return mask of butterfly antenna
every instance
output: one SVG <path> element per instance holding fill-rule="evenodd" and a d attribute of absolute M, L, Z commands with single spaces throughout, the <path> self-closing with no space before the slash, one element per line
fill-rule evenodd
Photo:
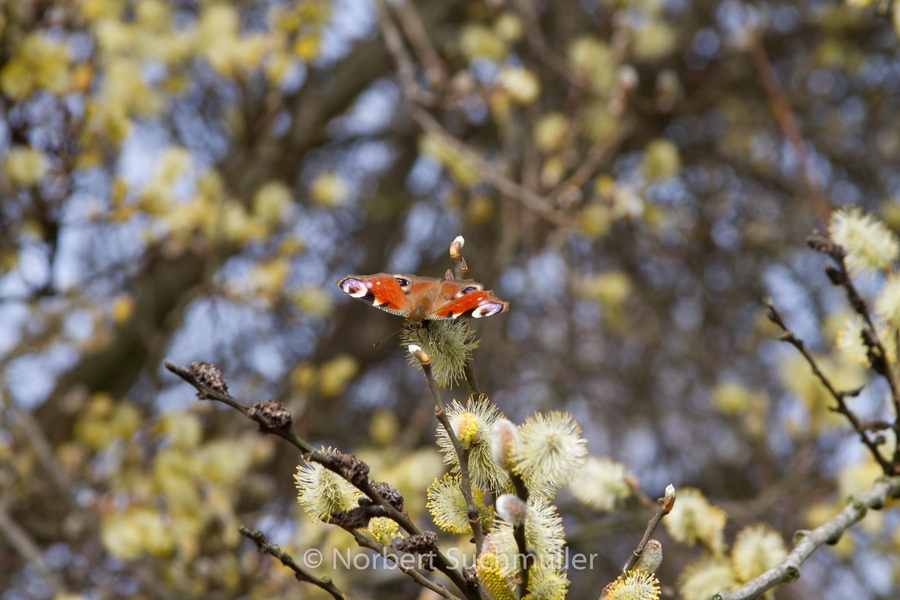
<path fill-rule="evenodd" d="M 405 327 L 402 327 L 387 336 L 378 341 L 373 344 L 373 347 L 376 347 L 387 340 L 401 332 L 404 328 Z"/>

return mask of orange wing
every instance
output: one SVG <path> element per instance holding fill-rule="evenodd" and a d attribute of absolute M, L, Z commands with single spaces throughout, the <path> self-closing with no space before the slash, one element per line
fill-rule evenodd
<path fill-rule="evenodd" d="M 432 310 L 427 318 L 436 320 L 455 319 L 462 316 L 477 318 L 482 318 L 499 314 L 508 310 L 509 303 L 499 299 L 489 290 L 484 290 L 482 285 L 470 280 L 443 280 L 440 290 L 440 299 L 432 306 Z"/>
<path fill-rule="evenodd" d="M 380 273 L 368 276 L 352 275 L 343 278 L 337 282 L 338 287 L 352 297 L 390 313 L 408 317 L 412 309 L 409 294 L 409 281 L 408 276 L 397 276 Z M 407 282 L 406 286 L 402 285 L 403 280 Z"/>
<path fill-rule="evenodd" d="M 461 316 L 481 318 L 505 312 L 508 308 L 508 303 L 499 299 L 490 291 L 485 291 L 483 285 L 471 280 L 448 280 L 402 274 L 390 274 L 381 273 L 367 276 L 350 275 L 336 282 L 340 289 L 352 297 L 390 313 L 405 317 L 413 321 L 457 319 Z"/>

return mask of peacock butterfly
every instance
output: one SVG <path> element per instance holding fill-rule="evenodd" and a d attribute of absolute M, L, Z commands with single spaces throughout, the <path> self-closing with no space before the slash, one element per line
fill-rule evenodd
<path fill-rule="evenodd" d="M 508 303 L 499 299 L 489 290 L 485 290 L 483 285 L 472 280 L 447 278 L 443 279 L 403 274 L 391 274 L 379 273 L 372 275 L 349 275 L 337 281 L 338 287 L 348 295 L 387 312 L 404 317 L 415 324 L 430 320 L 443 320 L 456 319 L 462 316 L 481 318 L 495 315 L 508 310 Z"/>

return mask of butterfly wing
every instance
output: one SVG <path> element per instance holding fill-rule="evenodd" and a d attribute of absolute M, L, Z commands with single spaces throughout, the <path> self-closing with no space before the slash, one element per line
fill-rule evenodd
<path fill-rule="evenodd" d="M 349 275 L 339 280 L 337 284 L 340 289 L 350 296 L 387 312 L 401 316 L 408 317 L 411 311 L 410 300 L 408 295 L 409 285 L 403 286 L 403 281 L 409 282 L 409 276 L 398 276 L 381 273 L 373 275 L 364 276 L 358 275 Z"/>
<path fill-rule="evenodd" d="M 446 280 L 410 275 L 381 273 L 367 276 L 350 275 L 336 282 L 340 289 L 352 297 L 390 313 L 405 317 L 414 322 L 455 319 L 462 316 L 481 318 L 505 312 L 509 304 L 497 298 L 492 291 L 484 290 L 482 284 L 469 280 Z"/>
<path fill-rule="evenodd" d="M 484 290 L 482 285 L 470 280 L 443 280 L 441 285 L 437 300 L 433 303 L 431 313 L 425 318 L 431 320 L 439 320 L 456 319 L 460 317 L 482 318 L 499 314 L 507 310 L 509 303 L 499 299 L 489 290 Z"/>

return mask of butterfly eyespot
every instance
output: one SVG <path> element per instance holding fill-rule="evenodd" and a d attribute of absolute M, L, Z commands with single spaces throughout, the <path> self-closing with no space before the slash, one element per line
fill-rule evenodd
<path fill-rule="evenodd" d="M 400 276 L 393 276 L 401 288 L 404 293 L 409 293 L 410 287 L 410 282 L 407 278 Z"/>
<path fill-rule="evenodd" d="M 461 289 L 455 294 L 454 298 L 459 298 L 465 295 L 475 291 L 480 291 L 484 289 L 484 286 L 480 284 L 470 285 L 466 286 Z"/>
<path fill-rule="evenodd" d="M 358 279 L 347 277 L 339 282 L 339 287 L 346 293 L 352 297 L 362 299 L 370 292 L 364 282 Z"/>
<path fill-rule="evenodd" d="M 506 308 L 506 303 L 486 302 L 475 309 L 472 313 L 472 317 L 477 318 L 482 318 L 492 316 L 499 313 L 504 312 Z"/>

